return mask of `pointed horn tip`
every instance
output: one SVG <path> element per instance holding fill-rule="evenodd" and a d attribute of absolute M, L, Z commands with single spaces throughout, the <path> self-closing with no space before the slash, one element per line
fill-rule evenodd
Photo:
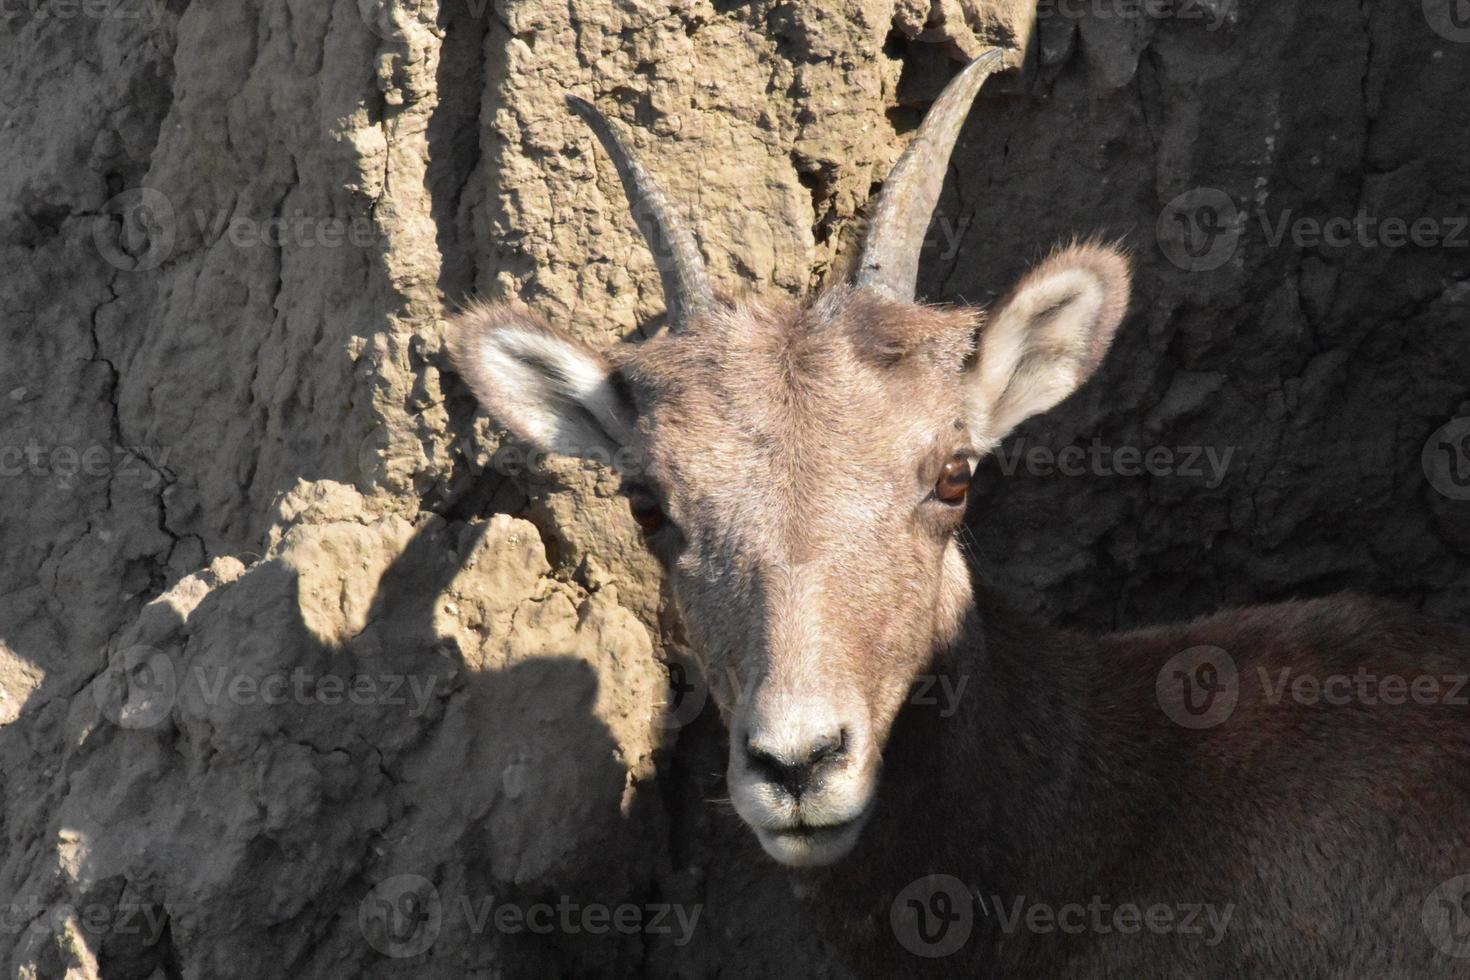
<path fill-rule="evenodd" d="M 1021 49 L 998 46 L 992 46 L 971 60 L 965 69 L 985 67 L 992 71 L 996 71 L 1019 67 L 1019 60 L 1012 62 L 1013 57 L 1018 58 L 1022 54 Z"/>
<path fill-rule="evenodd" d="M 587 101 L 573 94 L 566 94 L 564 97 L 565 104 L 573 113 L 584 118 L 590 114 L 596 114 L 597 111 L 593 105 Z"/>
<path fill-rule="evenodd" d="M 1021 55 L 1021 49 L 991 46 L 969 61 L 947 84 L 924 117 L 918 132 L 886 180 L 874 207 L 874 215 L 852 281 L 903 303 L 913 302 L 919 250 L 942 186 L 943 173 L 964 118 L 985 80 L 999 71 L 1020 67 L 1018 60 L 1011 63 L 1012 56 Z"/>

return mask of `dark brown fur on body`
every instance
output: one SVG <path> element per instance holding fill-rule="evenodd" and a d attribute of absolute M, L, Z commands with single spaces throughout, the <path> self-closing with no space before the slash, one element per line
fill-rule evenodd
<path fill-rule="evenodd" d="M 989 51 L 947 84 L 880 195 L 854 281 L 801 301 L 718 298 L 692 238 L 618 134 L 589 104 L 574 102 L 613 159 L 662 275 L 670 329 L 646 343 L 601 354 L 515 306 L 478 307 L 456 321 L 449 344 L 457 369 L 501 425 L 544 449 L 612 462 L 622 474 L 632 516 L 665 569 L 667 585 L 730 733 L 726 780 L 732 807 L 769 855 L 812 885 L 812 908 L 856 969 L 870 976 L 1139 977 L 1450 977 L 1470 974 L 1470 908 L 1453 910 L 1466 934 L 1434 935 L 1448 920 L 1435 889 L 1470 872 L 1470 713 L 1453 681 L 1470 670 L 1468 635 L 1385 604 L 1349 597 L 1240 610 L 1185 625 L 1093 639 L 1019 620 L 977 589 L 958 543 L 974 465 L 1022 422 L 1061 403 L 1092 375 L 1128 311 L 1129 262 L 1118 248 L 1092 241 L 1057 251 L 985 314 L 914 304 L 918 253 L 966 107 L 1001 53 Z M 1439 703 L 1388 702 L 1388 679 L 1444 681 Z M 1342 693 L 1341 678 L 1361 672 L 1383 689 Z"/>
<path fill-rule="evenodd" d="M 1051 259 L 1034 295 L 1020 292 L 986 321 L 969 312 L 902 306 L 860 290 L 842 289 L 803 303 L 741 301 L 708 313 L 684 330 L 603 356 L 503 307 L 463 320 L 453 345 L 481 399 L 553 446 L 631 449 L 639 463 L 626 479 L 655 493 L 669 523 L 650 538 L 732 734 L 729 782 L 747 823 L 794 821 L 814 825 L 864 805 L 861 830 L 814 859 L 779 840 L 761 843 L 815 887 L 810 907 L 855 968 L 870 976 L 1139 977 L 1463 977 L 1467 963 L 1437 950 L 1420 917 L 1434 888 L 1470 870 L 1470 712 L 1460 704 L 1299 702 L 1290 686 L 1297 676 L 1452 677 L 1470 672 L 1470 637 L 1386 603 L 1348 597 L 1243 609 L 1184 625 L 1095 638 L 1050 629 L 1012 616 L 970 581 L 954 535 L 961 511 L 918 499 L 937 464 L 956 451 L 987 452 L 1015 420 L 1053 403 L 1096 361 L 1090 318 L 1064 307 L 1097 267 L 1086 249 Z M 744 756 L 749 735 L 824 711 L 847 713 L 854 741 L 795 803 Z M 971 933 L 958 951 L 930 961 L 903 944 L 890 916 L 905 887 L 928 874 L 952 875 L 978 896 Z M 1218 726 L 1195 730 L 1170 719 L 1156 685 L 1170 659 L 1199 645 L 1222 649 L 1237 669 L 1238 704 Z M 1035 905 L 1049 910 L 1164 906 L 1194 929 L 1028 928 Z M 918 703 L 909 685 L 937 673 L 961 696 Z M 1010 365 L 982 396 L 987 366 Z M 1216 936 L 1201 909 L 1229 916 Z M 504 377 L 535 370 L 534 379 L 513 387 Z M 565 385 L 590 378 L 574 400 Z"/>
<path fill-rule="evenodd" d="M 1470 710 L 1462 704 L 1306 704 L 1278 692 L 1281 668 L 1320 678 L 1368 669 L 1378 676 L 1463 678 L 1470 670 L 1470 631 L 1430 621 L 1394 604 L 1351 596 L 1247 608 L 1184 624 L 1096 638 L 1038 627 L 1003 610 L 982 592 L 963 636 L 935 665 L 952 680 L 971 678 L 955 715 L 941 718 L 939 705 L 910 703 L 901 711 L 886 749 L 878 806 L 862 840 L 842 864 L 808 873 L 810 910 L 862 976 L 1135 977 L 1464 977 L 1468 964 L 1435 948 L 1421 918 L 1426 901 L 1441 883 L 1470 871 Z M 1154 682 L 1170 657 L 1201 644 L 1229 651 L 1239 670 L 1239 702 L 1217 727 L 1192 731 L 1170 721 L 1158 706 Z M 957 953 L 928 961 L 902 945 L 889 920 L 896 896 L 927 873 L 954 875 L 975 894 L 972 934 Z M 1195 921 L 1202 931 L 1030 930 L 1012 914 L 1020 907 L 1164 905 L 1185 916 L 1195 906 L 1233 910 L 1218 941 L 1202 911 Z"/>

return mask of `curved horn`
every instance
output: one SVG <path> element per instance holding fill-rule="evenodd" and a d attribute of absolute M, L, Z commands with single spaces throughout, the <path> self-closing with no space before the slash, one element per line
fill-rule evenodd
<path fill-rule="evenodd" d="M 855 284 L 872 288 L 902 302 L 913 302 L 921 247 L 940 194 L 952 149 L 972 102 L 985 79 L 1001 67 L 1006 50 L 993 47 L 973 60 L 948 84 L 926 114 L 918 132 L 895 165 L 877 200 L 855 277 Z"/>
<path fill-rule="evenodd" d="M 675 333 L 690 319 L 714 304 L 714 296 L 703 261 L 692 236 L 675 214 L 667 198 L 609 122 L 588 102 L 570 95 L 565 98 L 568 106 L 588 124 L 614 163 L 624 188 L 634 220 L 652 253 L 661 278 L 666 304 L 668 329 Z"/>

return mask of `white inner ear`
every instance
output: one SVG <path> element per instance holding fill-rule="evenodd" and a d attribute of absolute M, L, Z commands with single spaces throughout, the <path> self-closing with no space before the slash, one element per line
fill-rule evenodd
<path fill-rule="evenodd" d="M 982 333 L 976 380 L 970 392 L 972 418 L 985 420 L 984 429 L 991 438 L 999 440 L 1027 418 L 1050 409 L 1072 393 L 1085 379 L 1085 371 L 1091 367 L 1089 353 L 1098 340 L 1098 319 L 1108 299 L 1105 284 L 1094 271 L 1086 268 L 1066 268 L 1026 281 Z"/>
<path fill-rule="evenodd" d="M 606 364 L 579 346 L 539 330 L 504 326 L 488 333 L 482 340 L 476 353 L 481 371 L 493 392 L 486 405 L 494 416 L 526 438 L 546 448 L 568 455 L 585 456 L 594 451 L 610 453 L 627 444 L 631 433 L 625 405 L 609 379 Z"/>

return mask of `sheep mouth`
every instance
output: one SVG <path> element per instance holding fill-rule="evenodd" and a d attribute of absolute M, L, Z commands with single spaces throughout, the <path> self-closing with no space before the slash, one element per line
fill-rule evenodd
<path fill-rule="evenodd" d="M 768 829 L 767 833 L 777 837 L 812 840 L 813 842 L 836 839 L 856 828 L 862 820 L 859 818 L 838 823 L 819 825 L 799 823 L 790 827 Z"/>
<path fill-rule="evenodd" d="M 793 868 L 822 866 L 834 863 L 851 851 L 857 841 L 867 814 L 865 812 L 856 818 L 836 823 L 824 824 L 797 823 L 786 827 L 757 829 L 757 837 L 766 853 L 780 863 Z"/>

